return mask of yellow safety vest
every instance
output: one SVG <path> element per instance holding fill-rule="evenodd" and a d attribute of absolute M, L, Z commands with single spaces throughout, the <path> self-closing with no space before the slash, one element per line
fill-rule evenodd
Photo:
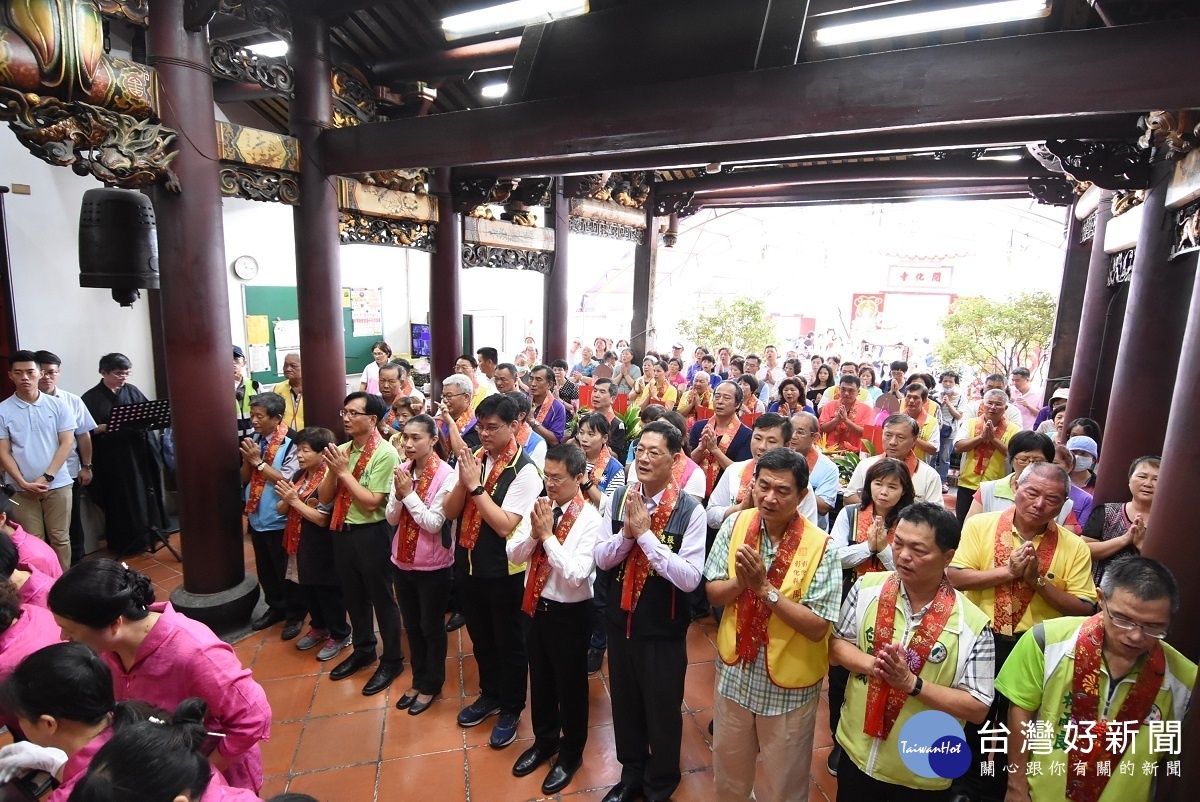
<path fill-rule="evenodd" d="M 828 635 L 820 641 L 814 642 L 790 627 L 773 613 L 768 620 L 765 643 L 767 672 L 772 683 L 781 688 L 805 688 L 821 682 L 828 669 Z M 806 591 L 824 554 L 828 538 L 825 532 L 802 517 L 804 527 L 799 546 L 779 591 L 780 595 L 799 602 Z M 737 606 L 735 601 L 726 607 L 718 633 L 718 650 L 722 660 L 730 666 L 738 661 L 736 642 L 737 622 Z M 735 577 L 735 558 L 737 550 L 745 541 L 753 514 L 752 509 L 738 513 L 731 536 L 728 561 L 728 576 Z"/>

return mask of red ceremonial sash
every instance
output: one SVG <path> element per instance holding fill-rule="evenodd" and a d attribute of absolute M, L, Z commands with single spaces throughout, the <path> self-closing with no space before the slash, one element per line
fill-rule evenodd
<path fill-rule="evenodd" d="M 847 438 L 850 434 L 850 429 L 846 423 L 840 422 L 834 430 L 836 445 L 839 450 L 844 450 Z M 846 417 L 848 421 L 854 422 L 858 405 L 857 399 L 846 411 Z M 834 418 L 836 419 L 836 408 Z"/>
<path fill-rule="evenodd" d="M 769 640 L 767 625 L 772 613 L 766 603 L 752 590 L 747 588 L 737 597 L 736 630 L 736 650 L 738 663 L 745 667 L 753 665 L 759 651 Z M 804 527 L 802 517 L 797 513 L 792 519 L 781 541 L 771 567 L 766 576 L 767 582 L 777 590 L 781 588 L 798 550 Z M 759 547 L 759 535 L 763 525 L 758 510 L 753 510 L 744 543 L 754 549 Z"/>
<path fill-rule="evenodd" d="M 399 534 L 396 557 L 399 563 L 412 564 L 415 558 L 417 542 L 420 532 L 420 528 L 406 505 L 401 504 L 401 518 L 399 526 Z M 414 489 L 416 494 L 423 502 L 428 503 L 426 496 L 442 462 L 436 453 L 431 453 Z"/>
<path fill-rule="evenodd" d="M 1112 745 L 1106 735 L 1108 722 L 1100 719 L 1098 709 L 1100 694 L 1099 680 L 1104 634 L 1101 614 L 1096 614 L 1083 624 L 1076 639 L 1071 708 L 1072 719 L 1077 725 L 1083 722 L 1095 722 L 1096 739 L 1087 750 L 1081 749 L 1074 753 L 1083 759 L 1071 759 L 1072 763 L 1086 766 L 1082 775 L 1073 768 L 1068 772 L 1066 798 L 1075 802 L 1098 802 L 1115 767 L 1109 761 L 1119 762 L 1136 731 L 1150 712 L 1164 680 L 1166 664 L 1164 650 L 1158 641 L 1153 642 L 1144 665 L 1114 720 L 1124 723 L 1130 737 Z M 1110 772 L 1101 777 L 1096 768 L 1100 762 L 1110 763 Z M 1121 746 L 1120 750 L 1111 750 L 1109 746 Z"/>
<path fill-rule="evenodd" d="M 473 496 L 468 495 L 462 518 L 459 536 L 459 543 L 468 550 L 473 550 L 478 540 L 482 523 L 482 515 L 476 504 Z M 493 492 L 503 471 L 513 460 L 517 455 L 518 445 L 514 437 L 507 445 L 499 458 L 495 460 L 484 484 L 484 488 L 489 496 Z M 480 448 L 475 457 L 480 458 L 485 450 Z"/>
<path fill-rule="evenodd" d="M 914 477 L 918 469 L 919 461 L 916 456 L 914 451 L 910 451 L 910 452 L 903 462 L 908 470 L 910 477 Z"/>
<path fill-rule="evenodd" d="M 591 479 L 598 488 L 604 484 L 604 480 L 608 465 L 611 460 L 611 452 L 607 445 L 604 445 L 593 464 Z"/>
<path fill-rule="evenodd" d="M 302 530 L 303 517 L 295 508 L 289 508 L 284 533 L 284 543 L 286 554 L 297 554 Z M 327 466 L 323 463 L 315 472 L 307 473 L 300 486 L 296 488 L 298 497 L 304 501 L 315 491 L 326 474 Z"/>
<path fill-rule="evenodd" d="M 991 441 L 977 445 L 975 451 L 976 463 L 973 471 L 978 475 L 983 475 L 990 460 L 996 450 L 995 444 Z M 972 421 L 971 432 L 972 438 L 978 437 L 984 425 L 983 418 L 977 418 Z M 1008 426 L 1008 422 L 1005 418 L 995 430 L 996 438 L 1003 441 L 1003 435 Z"/>
<path fill-rule="evenodd" d="M 918 676 L 945 626 L 955 606 L 955 593 L 944 577 L 934 599 L 911 637 L 906 650 L 906 657 L 909 669 Z M 871 737 L 887 739 L 909 695 L 904 690 L 893 688 L 880 678 L 872 676 L 869 681 L 864 728 L 864 733 Z M 892 643 L 900 583 L 898 576 L 893 572 L 884 584 L 876 611 L 872 654 L 878 654 L 883 646 Z"/>
<path fill-rule="evenodd" d="M 622 610 L 632 613 L 635 609 L 650 570 L 650 564 L 644 552 L 636 543 L 626 559 L 620 606 Z M 680 495 L 679 485 L 673 480 L 664 491 L 660 502 L 651 517 L 650 526 L 651 532 L 661 541 L 668 521 L 674 511 Z M 639 482 L 630 492 L 636 491 L 640 494 L 641 485 Z"/>
<path fill-rule="evenodd" d="M 733 503 L 740 504 L 746 498 L 752 484 L 756 464 L 756 460 L 751 460 L 744 468 L 739 480 L 739 485 Z"/>
<path fill-rule="evenodd" d="M 542 543 L 538 541 L 529 565 L 530 574 L 525 589 L 522 604 L 522 610 L 532 617 L 550 574 L 550 565 Z M 560 544 L 564 543 L 568 535 L 584 506 L 584 498 L 578 493 L 568 506 L 554 530 L 554 535 Z"/>
<path fill-rule="evenodd" d="M 266 483 L 266 478 L 261 470 L 253 470 L 251 475 L 249 496 L 244 508 L 246 514 L 251 514 L 257 511 Z M 267 465 L 272 466 L 279 450 L 286 438 L 287 426 L 280 425 L 271 436 L 263 460 Z"/>
<path fill-rule="evenodd" d="M 706 451 L 700 463 L 706 477 L 706 496 L 711 495 L 720 471 L 720 467 L 715 456 Z M 727 454 L 733 440 L 742 425 L 737 416 L 733 416 L 724 433 L 718 436 L 718 447 L 723 454 Z M 711 418 L 705 425 L 704 429 L 710 429 L 716 432 L 716 418 Z"/>
<path fill-rule="evenodd" d="M 995 630 L 1005 635 L 1013 635 L 1015 628 L 1020 622 L 1035 594 L 1034 589 L 1021 578 L 999 584 L 995 587 L 993 621 Z M 1001 514 L 995 531 L 994 565 L 998 568 L 1007 568 L 1012 554 L 1011 533 L 1014 527 L 1016 508 L 1013 507 Z M 1043 576 L 1047 574 L 1058 543 L 1058 526 L 1051 521 L 1037 551 L 1039 573 Z"/>
<path fill-rule="evenodd" d="M 865 543 L 876 518 L 871 504 L 861 506 L 856 514 L 856 543 Z M 872 554 L 869 559 L 855 567 L 856 574 L 860 577 L 868 573 L 883 571 L 887 570 L 877 555 Z M 888 544 L 892 543 L 895 531 L 895 526 L 886 529 Z"/>
<path fill-rule="evenodd" d="M 515 434 L 515 438 L 520 446 L 524 448 L 527 444 L 532 433 L 532 428 L 528 423 L 523 421 L 518 428 Z"/>
<path fill-rule="evenodd" d="M 351 491 L 345 484 L 341 482 L 336 497 L 329 528 L 333 531 L 340 531 L 343 527 L 348 513 L 353 502 L 353 497 Z M 360 479 L 376 448 L 381 443 L 382 439 L 377 429 L 373 429 L 369 440 L 360 455 L 352 472 L 353 477 L 356 481 Z"/>
<path fill-rule="evenodd" d="M 542 424 L 552 408 L 554 399 L 552 395 L 548 393 L 541 405 L 535 410 L 534 417 L 537 423 Z"/>

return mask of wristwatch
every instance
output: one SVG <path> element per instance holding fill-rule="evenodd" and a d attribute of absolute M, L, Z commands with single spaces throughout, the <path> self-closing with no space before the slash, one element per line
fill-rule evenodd
<path fill-rule="evenodd" d="M 1046 580 L 1044 576 L 1039 574 L 1036 580 L 1035 584 L 1037 589 L 1041 589 L 1045 587 L 1046 583 Z"/>
<path fill-rule="evenodd" d="M 81 464 L 80 467 L 81 470 L 87 470 L 92 471 L 93 469 L 93 465 L 91 464 Z"/>
<path fill-rule="evenodd" d="M 586 493 L 590 491 L 595 485 L 594 481 L 589 480 L 581 484 L 581 490 Z"/>
<path fill-rule="evenodd" d="M 483 485 L 479 485 L 469 492 L 471 496 L 478 496 L 482 495 L 486 492 Z"/>
<path fill-rule="evenodd" d="M 912 697 L 917 697 L 921 693 L 923 686 L 923 682 L 922 678 L 918 676 L 915 683 L 914 688 L 910 691 L 909 696 Z"/>
<path fill-rule="evenodd" d="M 264 471 L 267 465 L 264 459 L 254 467 L 256 471 L 260 472 Z"/>
<path fill-rule="evenodd" d="M 779 603 L 780 596 L 779 592 L 773 588 L 767 591 L 766 598 L 767 602 L 772 605 Z"/>
<path fill-rule="evenodd" d="M 53 481 L 55 477 L 54 476 L 53 474 L 47 473 L 43 473 L 42 477 L 47 481 Z"/>

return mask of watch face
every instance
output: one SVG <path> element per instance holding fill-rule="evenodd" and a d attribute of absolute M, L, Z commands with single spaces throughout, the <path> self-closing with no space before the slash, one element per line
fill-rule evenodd
<path fill-rule="evenodd" d="M 236 276 L 241 279 L 246 280 L 253 279 L 257 274 L 259 267 L 257 262 L 252 256 L 241 256 L 236 259 L 233 264 L 233 268 Z"/>

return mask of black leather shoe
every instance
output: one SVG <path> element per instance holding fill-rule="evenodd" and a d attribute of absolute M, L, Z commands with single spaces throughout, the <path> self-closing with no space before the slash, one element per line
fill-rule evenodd
<path fill-rule="evenodd" d="M 410 708 L 418 698 L 419 694 L 413 693 L 414 694 L 402 696 L 395 704 L 396 709 L 401 710 L 405 710 Z"/>
<path fill-rule="evenodd" d="M 462 613 L 454 612 L 456 613 L 452 613 L 445 626 L 446 632 L 452 632 L 460 628 L 465 625 L 465 618 Z"/>
<path fill-rule="evenodd" d="M 522 777 L 528 775 L 550 759 L 558 750 L 557 746 L 549 747 L 535 744 L 520 755 L 513 767 L 512 772 L 515 777 Z"/>
<path fill-rule="evenodd" d="M 619 783 L 612 787 L 601 802 L 633 802 L 643 796 L 640 788 L 631 788 L 623 783 Z"/>
<path fill-rule="evenodd" d="M 547 795 L 552 795 L 564 789 L 571 781 L 575 773 L 582 766 L 582 759 L 576 761 L 571 765 L 567 765 L 561 760 L 556 760 L 550 770 L 542 785 L 542 792 Z"/>
<path fill-rule="evenodd" d="M 408 708 L 408 714 L 411 716 L 416 716 L 428 710 L 437 698 L 435 694 L 430 700 L 423 702 L 415 699 Z"/>
<path fill-rule="evenodd" d="M 838 766 L 842 753 L 841 745 L 835 742 L 827 758 L 827 769 L 829 774 L 835 778 L 838 774 Z"/>
<path fill-rule="evenodd" d="M 302 619 L 297 621 L 291 621 L 287 622 L 281 633 L 281 640 L 285 641 L 289 641 L 297 637 L 303 628 L 304 624 Z"/>
<path fill-rule="evenodd" d="M 396 677 L 403 673 L 404 667 L 403 660 L 395 663 L 381 663 L 362 690 L 363 696 L 371 696 L 387 689 L 392 683 Z"/>
<path fill-rule="evenodd" d="M 285 618 L 284 614 L 274 609 L 268 609 L 266 613 L 254 620 L 251 625 L 254 631 L 259 631 L 268 628 L 281 621 Z"/>
<path fill-rule="evenodd" d="M 601 649 L 589 648 L 587 655 L 587 674 L 593 675 L 600 671 L 604 661 L 605 650 Z"/>
<path fill-rule="evenodd" d="M 350 676 L 354 673 L 375 663 L 378 658 L 373 654 L 370 655 L 354 652 L 330 671 L 330 679 L 336 681 L 342 680 Z"/>

